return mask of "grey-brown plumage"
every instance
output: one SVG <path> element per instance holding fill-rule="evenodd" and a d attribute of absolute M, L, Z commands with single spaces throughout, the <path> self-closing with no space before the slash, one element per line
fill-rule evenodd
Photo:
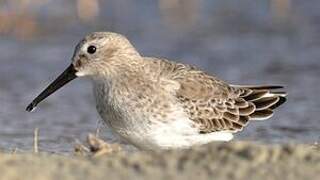
<path fill-rule="evenodd" d="M 207 143 L 213 141 L 227 141 L 233 139 L 233 133 L 240 131 L 252 120 L 263 120 L 272 116 L 273 110 L 285 102 L 286 93 L 279 90 L 282 86 L 243 86 L 231 85 L 194 67 L 163 59 L 141 56 L 127 39 L 119 34 L 107 32 L 96 32 L 85 37 L 76 47 L 72 60 L 72 64 L 27 107 L 28 112 L 32 110 L 36 105 L 59 88 L 76 77 L 87 76 L 92 80 L 97 109 L 104 122 L 122 138 L 140 148 L 156 150 L 161 149 L 183 148 Z"/>
<path fill-rule="evenodd" d="M 282 104 L 286 101 L 286 93 L 281 91 L 273 91 L 284 88 L 281 86 L 266 85 L 258 86 L 244 86 L 230 85 L 217 78 L 206 73 L 194 67 L 187 65 L 174 63 L 164 59 L 150 58 L 146 58 L 159 66 L 160 71 L 160 75 L 179 83 L 180 87 L 175 95 L 181 105 L 192 120 L 199 125 L 199 133 L 208 133 L 218 131 L 230 131 L 234 132 L 241 131 L 249 122 L 249 120 L 261 120 L 269 118 L 273 115 L 273 110 Z"/>

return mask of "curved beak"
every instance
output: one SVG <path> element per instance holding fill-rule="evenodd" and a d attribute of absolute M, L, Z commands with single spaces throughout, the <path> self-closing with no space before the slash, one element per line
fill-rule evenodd
<path fill-rule="evenodd" d="M 34 110 L 38 104 L 50 95 L 52 94 L 63 86 L 77 77 L 76 74 L 77 71 L 75 69 L 72 63 L 64 72 L 60 75 L 43 91 L 27 106 L 26 111 L 30 112 Z"/>

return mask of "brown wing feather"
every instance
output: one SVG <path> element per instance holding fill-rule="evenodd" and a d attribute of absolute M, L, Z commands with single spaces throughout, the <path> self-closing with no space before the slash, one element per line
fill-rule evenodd
<path fill-rule="evenodd" d="M 285 93 L 281 92 L 272 92 L 272 90 L 281 88 L 278 86 L 240 86 L 230 85 L 191 66 L 174 63 L 169 61 L 152 59 L 155 64 L 159 65 L 160 75 L 164 77 L 179 83 L 181 87 L 174 93 L 191 120 L 195 122 L 199 128 L 199 133 L 208 133 L 216 131 L 227 131 L 236 132 L 241 130 L 248 124 L 249 120 L 260 120 L 270 117 L 273 113 L 273 109 L 285 102 Z"/>

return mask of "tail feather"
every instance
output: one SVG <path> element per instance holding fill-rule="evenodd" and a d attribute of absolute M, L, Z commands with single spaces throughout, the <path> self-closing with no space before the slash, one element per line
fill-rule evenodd
<path fill-rule="evenodd" d="M 287 95 L 288 94 L 284 91 L 274 91 L 276 92 L 271 92 L 271 94 L 281 96 L 282 97 L 286 97 Z"/>
<path fill-rule="evenodd" d="M 284 87 L 285 86 L 277 85 L 232 85 L 233 87 L 244 88 L 254 90 L 270 90 L 279 89 L 283 89 Z"/>
<path fill-rule="evenodd" d="M 241 95 L 239 96 L 242 98 L 246 101 L 253 104 L 255 108 L 249 115 L 249 119 L 252 120 L 264 120 L 270 118 L 273 114 L 273 110 L 283 104 L 286 100 L 287 93 L 284 91 L 278 91 L 278 89 L 282 89 L 283 87 L 284 86 L 273 85 L 251 86 L 252 85 L 247 86 L 233 85 L 233 87 L 239 88 L 243 90 Z"/>
<path fill-rule="evenodd" d="M 269 93 L 268 92 L 267 90 L 255 90 L 257 91 L 252 91 L 251 93 L 246 96 L 244 96 L 244 99 L 247 101 L 251 101 L 258 100 L 262 98 Z"/>
<path fill-rule="evenodd" d="M 250 120 L 264 120 L 269 118 L 272 117 L 273 113 L 273 111 L 269 109 L 263 109 L 265 110 L 256 111 L 249 116 L 250 118 Z"/>
<path fill-rule="evenodd" d="M 279 101 L 277 103 L 270 107 L 271 110 L 272 108 L 272 110 L 277 108 L 281 105 L 287 101 L 285 100 L 287 100 L 285 96 L 283 97 L 284 96 L 279 96 Z"/>
<path fill-rule="evenodd" d="M 278 96 L 275 96 L 271 97 L 264 97 L 260 99 L 253 101 L 252 101 L 254 104 L 256 108 L 256 111 L 267 109 L 272 106 L 276 104 L 279 100 L 280 98 Z"/>

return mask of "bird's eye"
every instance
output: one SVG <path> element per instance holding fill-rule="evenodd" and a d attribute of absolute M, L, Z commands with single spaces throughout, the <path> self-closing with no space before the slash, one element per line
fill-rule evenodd
<path fill-rule="evenodd" d="M 92 45 L 87 48 L 87 52 L 90 54 L 94 54 L 96 51 L 96 47 Z"/>

